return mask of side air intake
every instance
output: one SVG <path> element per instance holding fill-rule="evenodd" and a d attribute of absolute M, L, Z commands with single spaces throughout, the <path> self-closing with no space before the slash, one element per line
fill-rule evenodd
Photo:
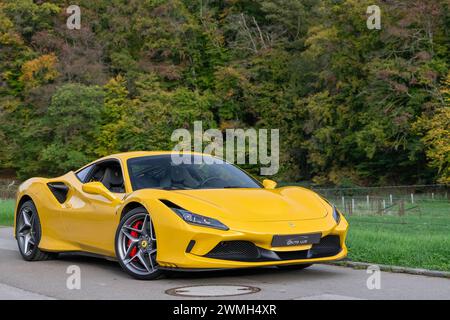
<path fill-rule="evenodd" d="M 69 190 L 68 186 L 61 182 L 50 182 L 52 183 L 47 183 L 47 185 L 52 193 L 58 201 L 58 202 L 62 204 L 63 203 L 66 201 L 68 192 Z"/>

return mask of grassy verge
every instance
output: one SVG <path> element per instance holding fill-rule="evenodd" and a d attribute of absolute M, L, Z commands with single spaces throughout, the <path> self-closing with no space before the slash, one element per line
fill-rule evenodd
<path fill-rule="evenodd" d="M 421 214 L 401 216 L 355 216 L 349 217 L 350 228 L 348 236 L 349 258 L 355 261 L 419 268 L 431 269 L 445 271 L 450 271 L 450 205 L 446 202 L 440 202 L 424 201 L 421 205 Z"/>
<path fill-rule="evenodd" d="M 10 199 L 4 200 L 0 200 L 0 226 L 2 225 L 11 226 L 13 225 L 14 217 L 14 212 L 15 200 Z"/>

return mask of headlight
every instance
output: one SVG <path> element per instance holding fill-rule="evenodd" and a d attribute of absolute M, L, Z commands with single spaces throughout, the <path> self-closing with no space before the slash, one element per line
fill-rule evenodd
<path fill-rule="evenodd" d="M 214 228 L 222 230 L 229 230 L 229 228 L 225 225 L 219 221 L 215 219 L 207 217 L 197 214 L 191 212 L 180 208 L 170 208 L 186 222 L 190 224 L 195 225 Z"/>
<path fill-rule="evenodd" d="M 341 216 L 336 207 L 334 205 L 333 207 L 333 217 L 337 224 L 339 224 L 341 217 Z"/>
<path fill-rule="evenodd" d="M 332 205 L 328 200 L 323 197 L 319 195 L 320 198 L 331 206 L 332 206 L 332 213 L 333 217 L 338 225 L 341 219 L 341 215 L 337 209 L 336 206 Z"/>

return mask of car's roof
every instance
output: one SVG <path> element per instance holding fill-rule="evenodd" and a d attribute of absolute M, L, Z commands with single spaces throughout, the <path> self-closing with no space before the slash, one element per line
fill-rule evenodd
<path fill-rule="evenodd" d="M 95 163 L 111 159 L 117 159 L 123 163 L 125 163 L 129 159 L 141 157 L 149 156 L 168 155 L 174 153 L 178 153 L 176 154 L 182 153 L 194 155 L 204 155 L 209 156 L 211 155 L 194 152 L 188 152 L 168 151 L 134 151 L 130 152 L 127 152 L 114 154 L 103 157 L 95 160 L 87 164 L 81 168 L 76 171 L 74 172 L 76 172 L 80 171 L 89 166 Z"/>

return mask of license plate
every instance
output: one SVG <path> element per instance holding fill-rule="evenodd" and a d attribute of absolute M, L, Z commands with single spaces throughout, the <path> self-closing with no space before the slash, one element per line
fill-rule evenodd
<path fill-rule="evenodd" d="M 321 238 L 321 233 L 315 233 L 311 234 L 289 235 L 277 235 L 273 236 L 272 245 L 272 247 L 296 246 L 302 245 L 315 244 L 319 243 Z"/>

